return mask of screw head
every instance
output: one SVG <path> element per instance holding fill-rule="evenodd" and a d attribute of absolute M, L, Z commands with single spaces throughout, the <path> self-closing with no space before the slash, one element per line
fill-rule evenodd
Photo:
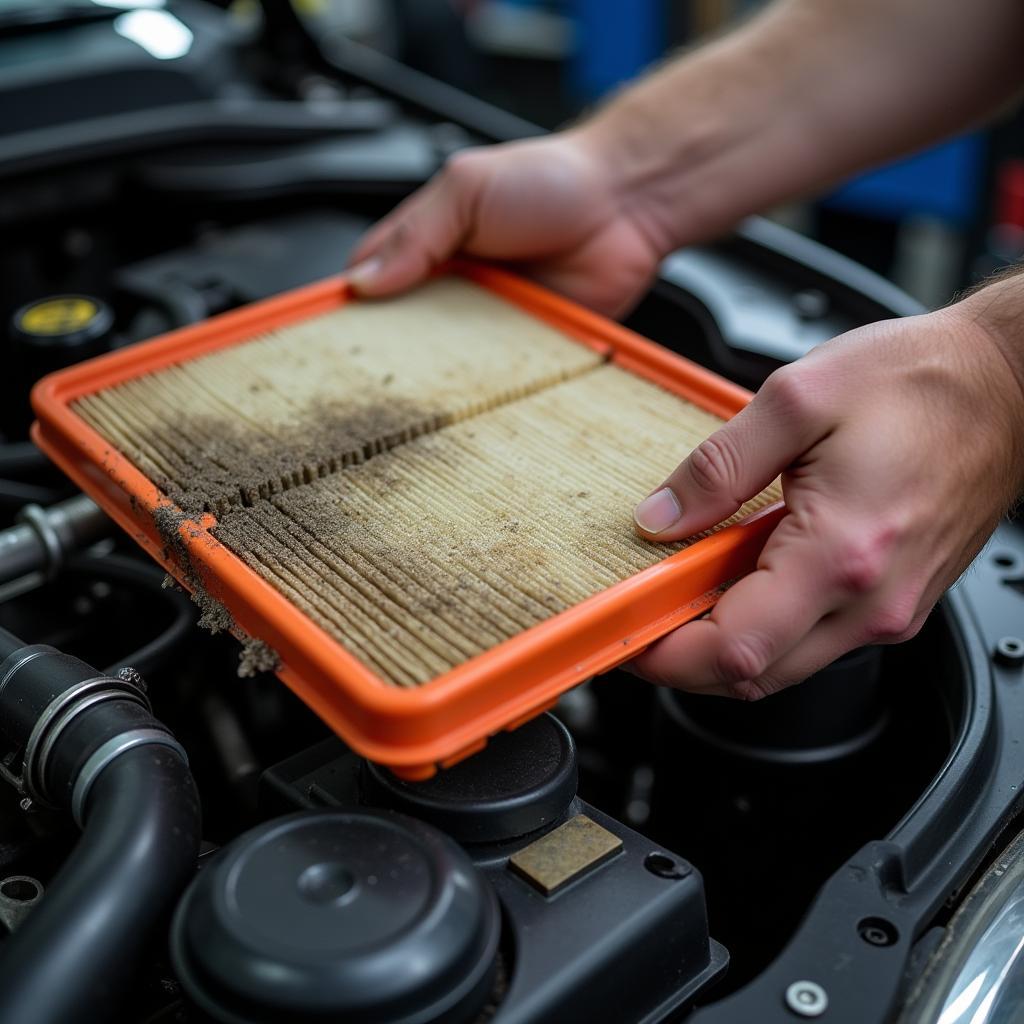
<path fill-rule="evenodd" d="M 1018 667 L 1024 664 L 1024 640 L 1014 636 L 1004 636 L 997 641 L 993 655 L 994 659 L 1000 664 L 1009 667 Z"/>
<path fill-rule="evenodd" d="M 147 684 L 139 672 L 131 666 L 124 666 L 119 669 L 117 673 L 117 678 L 133 685 L 143 693 L 147 693 Z"/>
<path fill-rule="evenodd" d="M 900 938 L 897 928 L 889 921 L 880 917 L 868 917 L 858 923 L 858 933 L 863 941 L 877 947 L 887 947 L 896 944 Z"/>
<path fill-rule="evenodd" d="M 801 1017 L 812 1018 L 822 1015 L 828 1007 L 828 996 L 823 987 L 817 983 L 809 980 L 798 980 L 787 987 L 785 994 L 785 1003 L 789 1010 Z"/>

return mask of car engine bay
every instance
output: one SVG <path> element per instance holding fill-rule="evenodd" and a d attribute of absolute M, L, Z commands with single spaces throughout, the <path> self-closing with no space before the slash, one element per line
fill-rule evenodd
<path fill-rule="evenodd" d="M 532 126 L 348 40 L 316 40 L 287 3 L 263 3 L 245 16 L 201 0 L 129 4 L 55 3 L 0 7 L 0 315 L 4 329 L 0 416 L 0 1021 L 236 1022 L 330 1020 L 391 1024 L 699 1021 L 703 1024 L 819 1018 L 850 1023 L 1010 1020 L 1021 1005 L 1012 912 L 1020 898 L 1020 815 L 1024 790 L 1024 528 L 1009 518 L 912 642 L 852 652 L 797 688 L 753 705 L 656 689 L 617 669 L 567 693 L 552 712 L 495 736 L 481 752 L 423 782 L 407 782 L 357 756 L 268 671 L 240 679 L 237 641 L 196 628 L 200 610 L 31 444 L 29 391 L 42 375 L 339 272 L 359 235 L 461 148 L 534 133 Z M 847 259 L 757 217 L 723 240 L 672 255 L 628 325 L 746 387 L 835 334 L 865 322 L 919 311 L 912 299 Z"/>

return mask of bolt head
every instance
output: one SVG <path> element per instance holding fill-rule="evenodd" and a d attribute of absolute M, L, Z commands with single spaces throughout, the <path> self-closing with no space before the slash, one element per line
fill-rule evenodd
<path fill-rule="evenodd" d="M 147 693 L 147 684 L 139 672 L 135 669 L 129 666 L 124 666 L 119 669 L 117 673 L 117 678 L 133 685 L 143 693 Z"/>
<path fill-rule="evenodd" d="M 806 1018 L 814 1018 L 822 1015 L 828 1007 L 828 997 L 824 988 L 817 983 L 809 980 L 798 980 L 787 987 L 785 994 L 785 1003 L 788 1009 L 797 1015 Z"/>
<path fill-rule="evenodd" d="M 1015 636 L 1006 636 L 999 639 L 995 647 L 993 656 L 995 661 L 1006 667 L 1018 667 L 1024 664 L 1024 640 Z"/>

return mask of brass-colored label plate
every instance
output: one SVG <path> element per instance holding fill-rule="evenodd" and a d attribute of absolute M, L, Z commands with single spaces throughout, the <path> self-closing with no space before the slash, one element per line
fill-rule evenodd
<path fill-rule="evenodd" d="M 584 872 L 607 860 L 621 849 L 623 844 L 621 839 L 581 813 L 509 858 L 509 867 L 545 895 L 549 896 Z"/>

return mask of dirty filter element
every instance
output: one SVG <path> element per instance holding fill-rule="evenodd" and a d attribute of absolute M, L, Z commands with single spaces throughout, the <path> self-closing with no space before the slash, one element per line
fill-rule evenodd
<path fill-rule="evenodd" d="M 636 537 L 630 508 L 722 421 L 648 381 L 603 362 L 601 356 L 470 282 L 444 278 L 396 301 L 357 304 L 79 399 L 76 410 L 154 480 L 190 515 L 209 509 L 217 515 L 216 536 L 293 603 L 385 679 L 403 686 L 420 684 L 693 543 L 653 544 Z M 779 499 L 775 484 L 745 506 L 728 523 Z"/>
<path fill-rule="evenodd" d="M 349 303 L 340 309 L 81 398 L 74 407 L 85 420 L 126 455 L 189 515 L 250 503 L 354 464 L 413 438 L 542 389 L 598 365 L 602 356 L 582 345 L 570 343 L 555 329 L 478 287 L 455 277 L 431 282 L 412 295 L 384 303 Z"/>

